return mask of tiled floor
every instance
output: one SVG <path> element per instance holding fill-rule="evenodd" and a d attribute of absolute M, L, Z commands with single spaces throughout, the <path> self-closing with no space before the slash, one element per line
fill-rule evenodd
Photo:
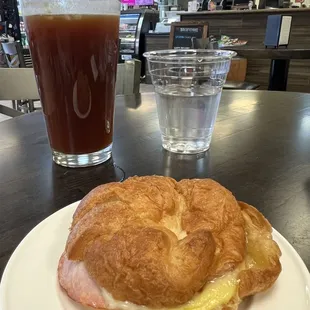
<path fill-rule="evenodd" d="M 140 84 L 140 92 L 143 93 L 153 92 L 154 91 L 154 87 L 152 85 L 144 84 Z M 0 101 L 0 104 L 10 107 L 12 107 L 12 102 L 10 101 Z M 3 114 L 0 114 L 0 122 L 3 121 L 10 119 L 10 117 Z M 38 108 L 40 107 L 40 103 L 39 102 L 35 102 L 35 107 Z"/>

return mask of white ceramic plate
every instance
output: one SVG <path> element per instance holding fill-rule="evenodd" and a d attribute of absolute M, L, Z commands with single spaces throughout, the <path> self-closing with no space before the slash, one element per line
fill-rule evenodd
<path fill-rule="evenodd" d="M 47 218 L 33 229 L 23 240 L 16 249 L 9 261 L 4 272 L 0 286 L 0 310 L 20 310 L 24 309 L 35 310 L 81 310 L 83 308 L 70 300 L 60 289 L 58 285 L 56 272 L 59 258 L 64 249 L 70 226 L 73 213 L 79 203 L 77 202 L 66 207 Z M 273 234 L 275 240 L 279 245 L 282 251 L 282 256 L 281 261 L 283 270 L 273 288 L 266 292 L 249 299 L 239 307 L 243 310 L 310 310 L 310 277 L 307 269 L 300 257 L 290 244 L 278 232 L 274 231 Z"/>

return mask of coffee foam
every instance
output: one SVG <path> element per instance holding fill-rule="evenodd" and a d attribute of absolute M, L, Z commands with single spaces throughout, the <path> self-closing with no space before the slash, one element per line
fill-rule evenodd
<path fill-rule="evenodd" d="M 120 15 L 120 4 L 119 0 L 21 0 L 22 12 L 24 16 L 37 15 L 98 15 Z"/>

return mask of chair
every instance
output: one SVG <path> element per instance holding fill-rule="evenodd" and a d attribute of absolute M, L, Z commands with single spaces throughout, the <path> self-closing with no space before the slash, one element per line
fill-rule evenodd
<path fill-rule="evenodd" d="M 38 92 L 34 74 L 33 69 L 23 68 L 0 68 L 0 100 L 13 100 L 13 109 L 0 104 L 0 113 L 4 114 L 11 117 L 15 117 L 24 114 L 24 113 L 16 109 L 18 108 L 14 104 L 16 99 L 17 101 L 26 100 L 40 100 Z"/>
<path fill-rule="evenodd" d="M 4 52 L 8 68 L 25 68 L 26 66 L 25 60 L 23 54 L 23 49 L 21 44 L 18 40 L 13 42 L 3 42 L 1 43 L 3 52 Z M 15 100 L 12 100 L 12 105 L 14 109 L 16 109 L 20 110 L 24 112 L 32 112 L 35 110 L 34 105 L 34 101 L 32 100 L 17 100 L 17 104 Z"/>
<path fill-rule="evenodd" d="M 40 100 L 33 69 L 29 68 L 0 68 L 0 100 Z M 138 60 L 130 60 L 118 65 L 117 70 L 116 91 L 116 95 L 125 95 L 125 101 L 140 94 L 140 78 L 141 62 Z M 0 113 L 13 117 L 25 114 L 15 109 L 0 104 Z"/>

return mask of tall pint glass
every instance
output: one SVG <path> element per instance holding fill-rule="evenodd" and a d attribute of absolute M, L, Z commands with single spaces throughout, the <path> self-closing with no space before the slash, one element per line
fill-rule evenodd
<path fill-rule="evenodd" d="M 22 8 L 30 50 L 46 123 L 53 159 L 58 164 L 69 167 L 82 167 L 96 165 L 108 160 L 111 156 L 113 127 L 116 73 L 117 69 L 120 4 L 118 0 L 22 0 Z"/>

